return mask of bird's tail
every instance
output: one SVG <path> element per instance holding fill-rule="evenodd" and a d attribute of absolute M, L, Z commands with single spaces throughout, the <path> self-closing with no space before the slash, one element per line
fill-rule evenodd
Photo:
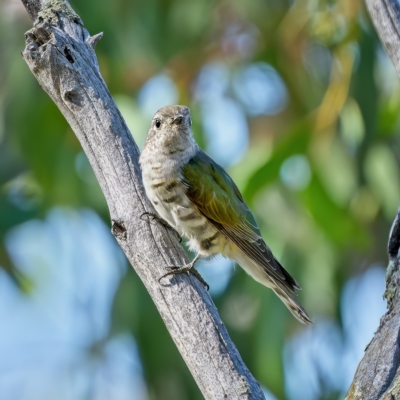
<path fill-rule="evenodd" d="M 306 325 L 312 324 L 312 322 L 304 309 L 297 301 L 294 297 L 294 294 L 290 293 L 287 289 L 283 287 L 278 283 L 275 282 L 275 286 L 271 286 L 272 289 L 285 305 L 297 320 Z"/>
<path fill-rule="evenodd" d="M 261 266 L 239 249 L 234 248 L 234 252 L 231 252 L 228 256 L 236 261 L 250 275 L 257 281 L 266 286 L 272 289 L 283 302 L 296 319 L 307 325 L 311 324 L 312 322 L 303 308 L 297 301 L 295 298 L 295 291 L 301 288 L 294 279 L 273 256 L 271 253 L 269 263 L 273 262 L 274 267 L 268 266 L 268 268 Z M 271 274 L 277 270 L 283 276 L 283 279 L 282 279 Z"/>

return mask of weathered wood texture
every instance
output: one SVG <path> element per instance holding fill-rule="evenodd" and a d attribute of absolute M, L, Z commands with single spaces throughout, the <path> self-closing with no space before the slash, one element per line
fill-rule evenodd
<path fill-rule="evenodd" d="M 138 161 L 139 151 L 101 76 L 93 47 L 101 35 L 91 37 L 63 0 L 46 0 L 45 4 L 46 12 L 41 12 L 36 26 L 26 34 L 26 45 L 23 56 L 36 79 L 58 107 L 76 134 L 90 162 L 105 196 L 113 223 L 112 232 L 147 289 L 158 309 L 173 339 L 206 399 L 265 399 L 262 390 L 243 362 L 228 334 L 211 299 L 203 286 L 195 277 L 186 275 L 173 278 L 170 284 L 164 287 L 158 283 L 158 279 L 169 265 L 180 265 L 189 261 L 177 240 L 176 235 L 157 223 L 150 223 L 148 219 L 140 219 L 143 212 L 153 210 L 144 193 Z M 23 0 L 33 20 L 37 18 L 38 0 Z"/>
<path fill-rule="evenodd" d="M 400 225 L 400 209 L 391 229 L 388 246 L 389 264 L 386 276 L 386 290 L 384 296 L 387 301 L 388 310 L 381 319 L 380 324 L 371 342 L 367 347 L 365 354 L 357 369 L 354 379 L 345 400 L 389 400 L 400 399 L 400 345 L 399 341 L 400 335 Z M 400 78 L 400 4 L 395 0 L 365 0 L 370 16 L 385 49 L 392 61 Z"/>
<path fill-rule="evenodd" d="M 391 230 L 388 246 L 389 262 L 386 277 L 387 284 L 384 296 L 387 300 L 388 310 L 385 315 L 381 318 L 380 325 L 369 345 L 367 346 L 365 354 L 357 369 L 353 382 L 345 400 L 391 400 L 400 399 L 400 350 L 399 345 L 400 321 L 400 215 L 400 209 Z"/>
<path fill-rule="evenodd" d="M 25 7 L 32 20 L 34 20 L 36 19 L 38 14 L 42 7 L 42 0 L 21 0 Z"/>

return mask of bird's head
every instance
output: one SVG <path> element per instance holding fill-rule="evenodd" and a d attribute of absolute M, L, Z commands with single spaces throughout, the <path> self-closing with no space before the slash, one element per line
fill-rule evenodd
<path fill-rule="evenodd" d="M 189 108 L 181 105 L 169 105 L 159 109 L 155 114 L 152 120 L 150 128 L 145 145 L 147 146 L 150 142 L 166 148 L 172 152 L 179 151 L 183 151 L 187 148 L 192 146 L 194 142 L 193 135 L 191 129 L 192 122 Z"/>

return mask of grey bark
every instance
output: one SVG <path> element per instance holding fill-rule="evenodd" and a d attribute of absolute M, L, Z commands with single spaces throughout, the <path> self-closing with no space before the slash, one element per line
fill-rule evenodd
<path fill-rule="evenodd" d="M 42 7 L 42 0 L 21 0 L 25 7 L 28 13 L 32 20 L 34 20 L 36 19 L 38 14 Z"/>
<path fill-rule="evenodd" d="M 26 35 L 26 45 L 23 56 L 36 79 L 58 107 L 76 134 L 91 164 L 106 199 L 113 224 L 112 232 L 151 296 L 177 347 L 206 399 L 265 399 L 262 390 L 243 362 L 203 285 L 193 276 L 183 275 L 174 277 L 165 288 L 158 283 L 158 279 L 169 265 L 181 265 L 189 262 L 174 233 L 157 223 L 152 223 L 146 218 L 140 218 L 145 211 L 153 211 L 143 189 L 138 161 L 139 151 L 100 73 L 93 47 L 102 35 L 90 36 L 78 17 L 64 0 L 48 0 L 44 2 L 44 9 L 39 12 L 40 0 L 22 0 L 36 25 Z"/>
<path fill-rule="evenodd" d="M 400 211 L 399 208 L 390 233 L 388 247 L 389 263 L 386 276 L 386 289 L 384 296 L 387 301 L 388 310 L 381 319 L 380 324 L 372 340 L 366 349 L 365 354 L 358 367 L 352 384 L 345 400 L 395 400 L 400 399 L 400 292 Z M 395 0 L 365 0 L 370 16 L 382 43 L 393 63 L 400 77 L 400 4 Z"/>
<path fill-rule="evenodd" d="M 370 343 L 366 349 L 365 354 L 358 367 L 353 381 L 345 400 L 395 400 L 400 399 L 400 349 L 399 345 L 400 331 L 400 222 L 400 208 L 391 229 L 388 246 L 389 262 L 386 277 L 386 289 L 384 296 L 387 301 L 388 309 L 385 315 L 381 318 L 379 327 Z"/>

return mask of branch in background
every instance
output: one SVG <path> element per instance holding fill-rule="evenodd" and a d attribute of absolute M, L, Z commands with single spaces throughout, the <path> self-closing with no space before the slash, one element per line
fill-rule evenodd
<path fill-rule="evenodd" d="M 345 400 L 389 400 L 400 399 L 400 314 L 400 209 L 393 223 L 390 234 L 388 246 L 389 264 L 386 276 L 386 290 L 384 296 L 387 300 L 388 310 L 385 315 L 381 318 L 380 325 L 371 342 L 367 347 L 365 354 L 358 367 L 353 381 Z M 400 78 L 400 4 L 395 0 L 366 0 L 367 8 L 382 43 L 393 63 Z"/>
<path fill-rule="evenodd" d="M 384 296 L 388 303 L 388 310 L 385 315 L 381 318 L 380 325 L 372 340 L 366 349 L 365 354 L 357 369 L 356 373 L 348 394 L 345 400 L 391 400 L 400 399 L 400 371 L 399 367 L 400 361 L 399 335 L 400 331 L 400 259 L 399 255 L 400 243 L 400 210 L 399 210 L 392 227 L 388 245 L 389 261 L 386 278 L 386 290 Z"/>
<path fill-rule="evenodd" d="M 399 345 L 400 331 L 400 243 L 400 209 L 393 223 L 389 238 L 388 248 L 389 262 L 386 277 L 386 290 L 383 296 L 387 299 L 388 312 L 381 318 L 380 325 L 372 340 L 366 349 L 365 354 L 358 367 L 352 384 L 345 400 L 387 400 L 400 399 L 400 349 Z M 400 6 L 396 0 L 365 0 L 370 16 L 385 49 L 392 61 L 400 78 Z"/>
<path fill-rule="evenodd" d="M 389 263 L 386 276 L 386 289 L 384 295 L 387 301 L 388 311 L 381 319 L 379 327 L 372 340 L 366 349 L 365 354 L 358 367 L 352 384 L 345 400 L 393 400 L 400 399 L 400 291 L 400 208 L 390 231 L 388 246 Z M 365 0 L 370 16 L 382 43 L 400 78 L 400 4 L 395 0 Z"/>
<path fill-rule="evenodd" d="M 400 4 L 395 0 L 365 0 L 371 18 L 382 44 L 390 58 L 400 78 Z"/>
<path fill-rule="evenodd" d="M 22 0 L 32 19 L 38 21 L 34 28 L 26 34 L 26 47 L 22 55 L 41 86 L 46 91 L 65 117 L 77 136 L 92 166 L 106 199 L 113 223 L 112 232 L 147 289 L 158 309 L 173 339 L 206 399 L 265 399 L 260 386 L 248 370 L 231 340 L 211 299 L 201 283 L 193 276 L 181 275 L 172 279 L 170 285 L 163 287 L 158 283 L 158 279 L 169 265 L 181 265 L 187 263 L 187 257 L 178 243 L 175 235 L 159 224 L 153 224 L 148 220 L 142 220 L 141 215 L 147 211 L 153 211 L 143 189 L 138 161 L 139 151 L 100 73 L 93 47 L 102 35 L 91 36 L 83 27 L 78 17 L 64 0 L 45 0 L 44 10 L 40 12 L 40 2 L 36 0 Z"/>

